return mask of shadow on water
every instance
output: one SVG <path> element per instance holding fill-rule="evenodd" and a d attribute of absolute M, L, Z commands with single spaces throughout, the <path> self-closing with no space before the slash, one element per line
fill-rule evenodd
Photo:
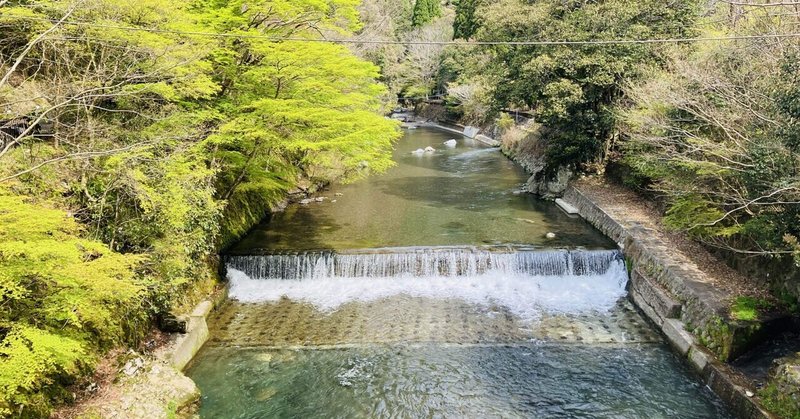
<path fill-rule="evenodd" d="M 315 211 L 311 208 L 305 206 L 293 205 L 272 219 L 263 222 L 255 227 L 238 243 L 227 253 L 232 254 L 248 254 L 259 253 L 270 250 L 298 250 L 329 249 L 333 246 L 325 240 L 325 235 L 348 227 L 347 223 L 338 223 L 332 215 L 322 211 Z M 275 228 L 277 224 L 281 228 Z"/>

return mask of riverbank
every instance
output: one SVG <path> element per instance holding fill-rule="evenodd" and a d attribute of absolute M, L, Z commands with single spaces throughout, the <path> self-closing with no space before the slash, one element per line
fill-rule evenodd
<path fill-rule="evenodd" d="M 564 180 L 554 196 L 563 195 L 568 207 L 574 206 L 579 214 L 610 238 L 616 241 L 626 254 L 631 278 L 628 291 L 631 299 L 663 333 L 678 353 L 726 403 L 737 416 L 744 417 L 774 417 L 763 406 L 768 405 L 773 411 L 796 412 L 799 408 L 795 393 L 775 390 L 800 386 L 796 378 L 798 356 L 791 350 L 799 345 L 785 340 L 797 340 L 796 329 L 797 319 L 786 313 L 762 281 L 756 281 L 733 269 L 701 245 L 680 232 L 671 231 L 662 224 L 662 215 L 654 203 L 619 185 L 600 177 L 583 177 L 570 183 Z M 509 157 L 530 171 L 530 156 L 507 153 Z M 757 302 L 752 317 L 742 315 L 742 302 Z M 729 363 L 738 358 L 735 368 Z M 781 342 L 770 344 L 773 339 Z"/>
<path fill-rule="evenodd" d="M 763 299 L 771 298 L 767 291 L 754 286 L 744 277 L 710 254 L 698 244 L 677 233 L 668 232 L 661 223 L 661 217 L 651 204 L 639 197 L 635 193 L 601 178 L 582 178 L 572 183 L 564 195 L 564 200 L 578 209 L 580 215 L 621 245 L 626 255 L 631 277 L 629 292 L 631 299 L 663 333 L 678 354 L 691 364 L 707 385 L 721 397 L 737 416 L 746 418 L 773 417 L 764 407 L 764 401 L 759 396 L 759 385 L 727 362 L 745 353 L 777 330 L 786 319 L 778 315 L 766 315 L 750 320 L 737 319 L 732 311 L 735 301 L 742 298 Z M 792 367 L 781 367 L 780 371 L 792 370 Z"/>
<path fill-rule="evenodd" d="M 669 279 L 669 275 L 650 277 L 653 273 L 647 269 L 648 258 L 653 259 L 654 242 L 660 240 L 664 252 L 655 252 L 658 259 L 670 257 L 664 265 L 671 270 L 691 265 L 703 272 L 707 269 L 713 273 L 714 267 L 695 258 L 701 254 L 688 243 L 679 243 L 670 238 L 658 222 L 658 213 L 647 207 L 647 203 L 628 191 L 593 179 L 583 179 L 573 184 L 574 192 L 570 192 L 566 198 L 590 221 L 624 248 L 629 257 L 629 266 L 633 274 L 629 292 L 632 298 L 673 344 L 681 355 L 696 368 L 701 377 L 725 399 L 735 412 L 744 417 L 769 417 L 753 396 L 755 388 L 742 380 L 729 366 L 713 359 L 713 353 L 705 348 L 706 343 L 694 338 L 686 331 L 693 322 L 682 323 L 682 314 L 686 318 L 711 319 L 705 323 L 714 324 L 716 314 L 721 320 L 726 307 L 712 304 L 726 299 L 715 295 L 708 299 L 684 297 L 682 288 L 668 289 L 667 283 L 675 285 L 679 279 Z M 163 368 L 156 362 L 137 367 L 141 371 L 138 382 L 124 378 L 111 388 L 121 387 L 124 391 L 109 391 L 110 396 L 104 402 L 111 408 L 97 411 L 98 399 L 85 404 L 96 409 L 88 411 L 102 417 L 166 417 L 192 415 L 191 409 L 177 409 L 176 396 L 158 400 L 159 390 L 165 385 L 157 375 L 151 373 L 154 365 L 158 374 Z M 738 283 L 729 281 L 731 272 L 722 271 L 712 278 L 703 280 L 710 284 L 729 282 L 723 289 L 732 295 L 744 291 L 745 280 L 739 276 Z M 735 339 L 727 341 L 718 335 L 708 335 L 709 342 L 722 342 L 712 348 L 716 353 L 735 352 Z M 182 340 L 190 352 L 177 357 L 187 361 L 202 344 L 201 340 L 186 335 Z M 687 260 L 671 258 L 670 253 L 676 247 Z M 346 203 L 340 198 L 339 206 Z M 153 401 L 161 404 L 154 408 Z M 194 332 L 191 326 L 188 335 Z M 140 410 L 137 403 L 144 405 Z"/>

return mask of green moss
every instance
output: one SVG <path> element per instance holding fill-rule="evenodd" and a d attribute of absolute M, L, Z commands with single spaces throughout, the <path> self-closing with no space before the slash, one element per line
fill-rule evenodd
<path fill-rule="evenodd" d="M 719 317 L 715 317 L 705 326 L 705 333 L 699 333 L 701 344 L 712 350 L 720 361 L 725 362 L 729 359 L 731 346 L 733 339 L 733 334 L 728 324 Z"/>
<path fill-rule="evenodd" d="M 737 320 L 746 321 L 753 321 L 758 320 L 760 313 L 771 308 L 772 307 L 771 303 L 765 300 L 748 296 L 740 296 L 735 299 L 730 309 L 731 317 Z"/>
<path fill-rule="evenodd" d="M 759 395 L 762 399 L 763 405 L 772 413 L 782 418 L 791 419 L 800 419 L 800 399 L 797 398 L 796 395 L 788 394 L 780 389 L 775 383 L 770 383 L 759 391 Z"/>
<path fill-rule="evenodd" d="M 633 259 L 628 256 L 625 256 L 625 262 L 626 268 L 629 274 L 631 274 L 633 271 L 634 267 L 634 263 Z"/>

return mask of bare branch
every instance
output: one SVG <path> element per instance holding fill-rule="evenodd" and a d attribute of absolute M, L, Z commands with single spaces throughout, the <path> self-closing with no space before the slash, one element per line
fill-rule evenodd
<path fill-rule="evenodd" d="M 76 9 L 81 2 L 79 1 L 72 6 L 59 21 L 55 22 L 52 26 L 40 34 L 33 40 L 29 42 L 25 49 L 20 54 L 2 79 L 0 79 L 0 87 L 2 87 L 16 70 L 19 65 L 36 44 L 43 40 L 47 35 L 59 27 L 63 22 L 67 20 Z"/>
<path fill-rule="evenodd" d="M 92 158 L 96 157 L 107 156 L 139 148 L 143 149 L 152 147 L 154 143 L 141 143 L 130 146 L 110 150 L 81 152 L 73 153 L 46 160 L 18 173 L 1 178 L 0 177 L 0 182 L 5 182 L 34 171 L 44 166 L 61 161 L 68 160 Z"/>

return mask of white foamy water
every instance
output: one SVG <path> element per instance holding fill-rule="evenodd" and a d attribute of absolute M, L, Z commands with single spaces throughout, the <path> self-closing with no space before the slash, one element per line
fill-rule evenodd
<path fill-rule="evenodd" d="M 620 298 L 626 296 L 627 275 L 623 260 L 607 258 L 604 254 L 598 254 L 603 263 L 590 270 L 577 268 L 582 274 L 576 274 L 570 258 L 564 262 L 569 265 L 558 274 L 530 274 L 525 271 L 537 272 L 543 270 L 524 264 L 532 258 L 517 257 L 514 264 L 501 264 L 485 269 L 474 269 L 475 263 L 469 264 L 472 268 L 463 270 L 445 269 L 443 274 L 416 275 L 406 269 L 389 269 L 395 276 L 364 276 L 352 277 L 336 275 L 337 269 L 309 269 L 302 279 L 253 278 L 229 264 L 230 296 L 242 302 L 268 302 L 286 298 L 311 304 L 321 311 L 334 311 L 344 304 L 351 302 L 370 302 L 393 296 L 401 295 L 439 299 L 457 299 L 480 306 L 501 306 L 523 319 L 535 319 L 543 313 L 577 314 L 609 311 Z M 365 272 L 360 269 L 343 269 L 346 273 Z M 422 264 L 424 271 L 430 271 L 426 265 Z M 387 267 L 383 266 L 379 269 L 384 272 Z M 544 271 L 554 271 L 550 267 Z M 326 272 L 332 275 L 319 275 Z M 596 271 L 602 266 L 602 272 Z M 256 268 L 255 272 L 264 272 Z"/>

